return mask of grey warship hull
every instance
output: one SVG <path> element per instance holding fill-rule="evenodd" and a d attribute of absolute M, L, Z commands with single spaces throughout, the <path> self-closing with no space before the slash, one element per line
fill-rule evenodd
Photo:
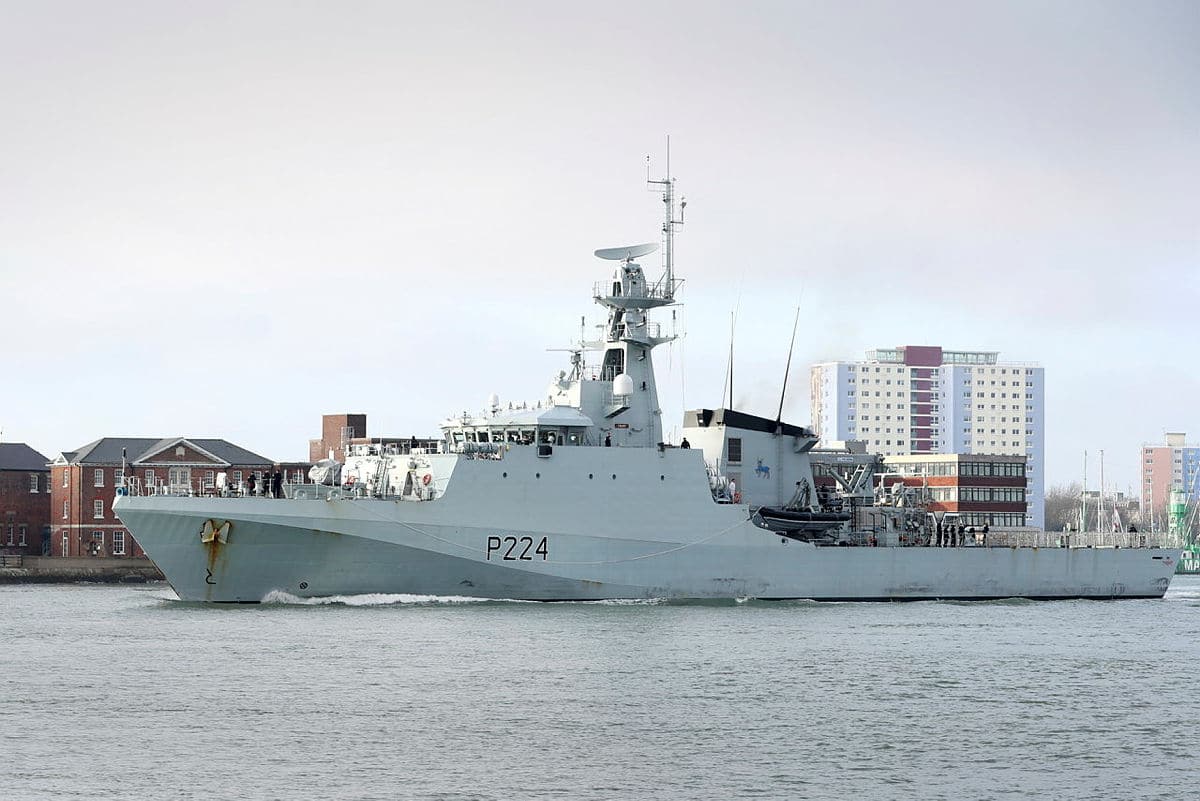
<path fill-rule="evenodd" d="M 285 499 L 249 498 L 120 497 L 115 509 L 183 601 L 259 602 L 276 591 L 306 597 L 383 593 L 550 601 L 663 598 L 670 599 L 760 598 L 858 601 L 1022 598 L 1152 598 L 1164 595 L 1180 553 L 1162 549 L 1022 548 L 822 547 L 781 536 L 752 524 L 747 505 L 713 503 L 699 452 L 682 450 L 563 449 L 548 459 L 534 457 L 529 449 L 515 449 L 501 459 L 468 459 L 446 454 L 433 461 L 445 491 L 434 501 L 418 503 L 372 498 Z"/>

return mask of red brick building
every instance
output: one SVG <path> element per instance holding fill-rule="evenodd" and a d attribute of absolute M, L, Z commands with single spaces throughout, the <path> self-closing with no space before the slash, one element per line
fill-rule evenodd
<path fill-rule="evenodd" d="M 23 443 L 0 443 L 0 553 L 38 555 L 42 553 L 43 536 L 50 522 L 51 503 L 49 459 Z"/>
<path fill-rule="evenodd" d="M 126 484 L 132 491 L 170 494 L 216 494 L 220 483 L 239 486 L 254 476 L 258 487 L 262 487 L 263 478 L 276 468 L 271 460 L 223 440 L 179 437 L 162 439 L 106 437 L 59 456 L 50 467 L 50 523 L 52 527 L 50 554 L 54 556 L 145 556 L 111 508 L 118 487 Z"/>
<path fill-rule="evenodd" d="M 366 414 L 327 414 L 322 416 L 322 438 L 309 440 L 309 458 L 311 462 L 316 462 L 330 457 L 344 463 L 350 440 L 367 437 Z"/>
<path fill-rule="evenodd" d="M 1017 528 L 1029 525 L 1027 494 L 1027 456 L 971 454 L 923 454 L 919 455 L 885 457 L 885 465 L 899 476 L 890 480 L 901 480 L 905 485 L 926 488 L 929 494 L 928 510 L 940 516 L 945 513 L 957 515 L 958 522 L 967 526 L 988 525 L 992 528 Z"/>
<path fill-rule="evenodd" d="M 356 446 L 371 445 L 378 446 L 378 452 L 409 453 L 418 448 L 428 451 L 438 451 L 442 438 L 414 437 L 367 437 L 367 416 L 363 414 L 344 414 L 327 414 L 322 416 L 322 438 L 309 440 L 310 461 L 314 463 L 331 457 L 344 464 L 347 454 Z"/>

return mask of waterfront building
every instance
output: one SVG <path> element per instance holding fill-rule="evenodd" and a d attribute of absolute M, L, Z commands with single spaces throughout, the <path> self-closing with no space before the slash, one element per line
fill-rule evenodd
<path fill-rule="evenodd" d="M 111 508 L 118 488 L 126 482 L 164 494 L 217 494 L 221 483 L 236 488 L 246 485 L 252 475 L 258 488 L 276 468 L 274 461 L 221 439 L 176 437 L 166 438 L 104 437 L 70 452 L 64 452 L 50 464 L 50 514 L 52 527 L 50 555 L 57 556 L 116 556 L 133 557 L 145 555 Z"/>
<path fill-rule="evenodd" d="M 390 452 L 406 454 L 418 449 L 428 452 L 440 451 L 441 438 L 403 437 L 368 437 L 367 432 L 367 415 L 341 413 L 322 415 L 322 438 L 309 440 L 310 462 L 331 458 L 343 463 L 354 446 L 373 446 L 376 453 Z"/>
<path fill-rule="evenodd" d="M 889 456 L 939 454 L 1025 456 L 1025 526 L 1044 527 L 1044 368 L 1035 364 L 999 361 L 998 352 L 945 350 L 940 346 L 906 346 L 868 351 L 865 361 L 827 361 L 811 366 L 810 377 L 813 427 L 823 441 L 863 440 L 871 452 Z"/>
<path fill-rule="evenodd" d="M 309 439 L 309 460 L 314 463 L 321 460 L 331 458 L 344 463 L 351 439 L 366 437 L 367 426 L 365 414 L 357 414 L 342 413 L 322 415 L 321 439 Z"/>
<path fill-rule="evenodd" d="M 43 540 L 47 535 L 51 509 L 50 474 L 46 457 L 24 443 L 0 443 L 0 553 L 38 555 L 42 553 Z"/>
<path fill-rule="evenodd" d="M 1028 525 L 1027 503 L 1028 481 L 1026 457 L 1009 455 L 953 454 L 921 454 L 884 457 L 884 463 L 889 472 L 884 475 L 885 483 L 898 480 L 907 486 L 923 488 L 928 502 L 927 509 L 940 517 L 947 514 L 956 516 L 958 523 L 967 526 L 1001 528 L 1023 527 Z"/>
<path fill-rule="evenodd" d="M 1141 505 L 1144 521 L 1154 530 L 1164 531 L 1168 529 L 1169 509 L 1174 492 L 1176 505 L 1192 507 L 1200 503 L 1200 445 L 1187 444 L 1185 432 L 1167 432 L 1163 444 L 1144 444 L 1141 451 L 1142 466 Z"/>

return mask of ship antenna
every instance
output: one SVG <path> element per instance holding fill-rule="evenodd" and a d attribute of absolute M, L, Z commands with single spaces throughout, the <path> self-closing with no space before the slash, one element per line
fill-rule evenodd
<path fill-rule="evenodd" d="M 781 425 L 782 415 L 786 394 L 788 379 L 793 352 L 796 332 L 798 325 L 800 310 L 800 305 L 798 304 L 796 310 L 792 334 L 790 343 L 781 392 L 781 396 L 776 420 L 777 428 Z"/>
<path fill-rule="evenodd" d="M 727 364 L 727 371 L 725 383 L 723 387 L 722 407 L 727 408 L 732 408 L 733 400 L 734 383 L 733 379 L 734 359 L 734 342 L 736 326 L 736 319 L 740 306 L 740 292 L 734 310 L 731 310 L 731 323 L 729 349 Z M 729 405 L 726 407 L 726 399 L 728 399 Z"/>
<path fill-rule="evenodd" d="M 662 289 L 664 300 L 673 301 L 675 286 L 673 271 L 673 239 L 676 227 L 683 224 L 686 199 L 681 198 L 678 219 L 675 214 L 674 189 L 674 180 L 670 174 L 670 139 L 668 134 L 666 150 L 666 175 L 661 179 L 653 180 L 649 178 L 649 156 L 648 158 L 648 176 L 647 181 L 652 190 L 661 191 L 664 206 L 663 241 L 664 285 Z"/>
<path fill-rule="evenodd" d="M 726 409 L 733 409 L 733 330 L 737 329 L 738 321 L 738 316 L 736 311 L 730 317 L 730 405 L 726 406 Z"/>

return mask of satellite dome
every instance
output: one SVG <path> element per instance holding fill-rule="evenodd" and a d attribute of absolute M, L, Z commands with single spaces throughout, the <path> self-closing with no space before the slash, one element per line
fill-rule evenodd
<path fill-rule="evenodd" d="M 489 395 L 487 402 L 487 408 L 493 410 L 498 409 L 500 405 L 499 394 L 493 393 Z"/>
<path fill-rule="evenodd" d="M 616 376 L 613 383 L 613 395 L 631 395 L 634 390 L 634 383 L 632 378 L 624 372 Z"/>

